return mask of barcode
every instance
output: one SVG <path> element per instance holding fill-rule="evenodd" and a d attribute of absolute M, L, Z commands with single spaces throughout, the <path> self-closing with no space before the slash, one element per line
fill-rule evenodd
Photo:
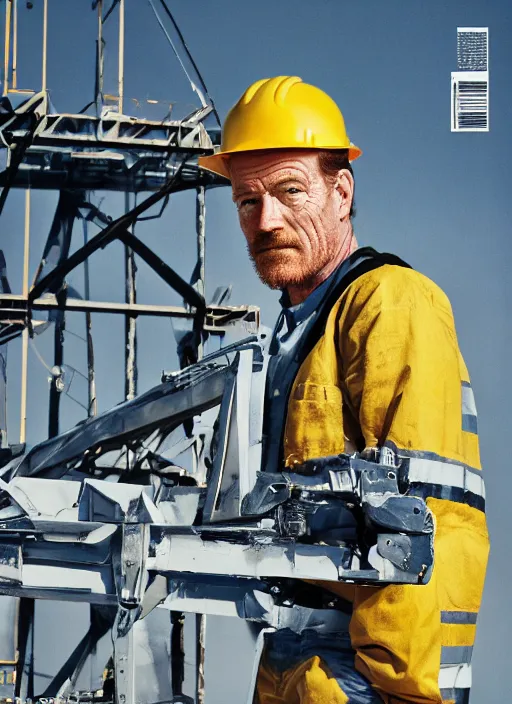
<path fill-rule="evenodd" d="M 488 125 L 488 101 L 487 91 L 488 87 L 487 82 L 479 81 L 460 81 L 455 84 L 456 94 L 456 116 L 458 129 L 487 129 Z"/>

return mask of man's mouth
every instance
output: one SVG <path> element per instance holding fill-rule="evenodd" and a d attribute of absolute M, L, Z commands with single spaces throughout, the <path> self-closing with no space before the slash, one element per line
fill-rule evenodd
<path fill-rule="evenodd" d="M 288 249 L 294 249 L 296 248 L 295 244 L 287 243 L 285 244 L 275 244 L 266 246 L 259 248 L 256 252 L 257 255 L 270 251 Z"/>

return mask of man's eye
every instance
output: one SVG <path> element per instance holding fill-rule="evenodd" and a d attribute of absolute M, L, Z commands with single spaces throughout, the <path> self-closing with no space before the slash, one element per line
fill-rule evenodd
<path fill-rule="evenodd" d="M 302 192 L 301 189 L 294 187 L 289 187 L 286 192 L 290 194 L 297 194 Z"/>
<path fill-rule="evenodd" d="M 243 199 L 239 204 L 239 208 L 241 208 L 245 206 L 255 205 L 257 203 L 257 199 L 255 198 L 246 198 L 248 199 Z"/>

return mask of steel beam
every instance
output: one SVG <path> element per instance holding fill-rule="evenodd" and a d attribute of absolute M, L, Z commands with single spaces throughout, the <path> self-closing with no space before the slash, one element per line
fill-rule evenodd
<path fill-rule="evenodd" d="M 55 294 L 46 294 L 29 302 L 28 297 L 18 294 L 0 294 L 0 320 L 22 325 L 29 309 L 36 311 L 49 311 L 63 308 L 69 312 L 102 313 L 109 313 L 136 316 L 175 317 L 193 319 L 195 315 L 195 308 L 189 309 L 178 306 L 173 306 L 146 304 L 133 304 L 99 301 L 93 301 L 68 297 L 64 305 L 59 302 Z M 224 332 L 223 328 L 230 323 L 247 317 L 247 326 L 256 330 L 259 323 L 259 308 L 252 306 L 208 306 L 206 310 L 205 328 L 210 332 Z M 35 320 L 31 322 L 34 327 L 44 322 Z"/>
<path fill-rule="evenodd" d="M 102 313 L 112 313 L 136 316 L 143 315 L 161 317 L 177 317 L 194 318 L 194 309 L 190 310 L 177 306 L 169 306 L 142 304 L 132 304 L 112 302 L 99 302 L 73 298 L 68 298 L 64 306 L 59 303 L 55 294 L 47 294 L 43 297 L 31 301 L 29 306 L 27 297 L 15 294 L 0 294 L 0 320 L 8 318 L 13 314 L 17 322 L 21 322 L 22 316 L 26 314 L 29 307 L 36 311 L 46 311 L 57 310 L 63 307 L 69 312 Z"/>

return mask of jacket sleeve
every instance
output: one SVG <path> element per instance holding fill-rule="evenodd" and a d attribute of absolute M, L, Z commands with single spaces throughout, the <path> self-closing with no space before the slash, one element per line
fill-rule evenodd
<path fill-rule="evenodd" d="M 444 294 L 430 281 L 416 272 L 398 267 L 386 266 L 362 277 L 350 287 L 339 323 L 339 339 L 345 395 L 351 411 L 361 429 L 366 447 L 378 447 L 390 442 L 410 458 L 416 453 L 438 458 L 440 462 L 464 463 L 480 470 L 477 434 L 463 429 L 462 385 L 470 383 L 459 351 L 450 305 Z M 439 679 L 441 661 L 472 646 L 475 634 L 476 613 L 479 609 L 488 551 L 488 539 L 483 512 L 466 504 L 444 499 L 427 498 L 435 517 L 435 560 L 433 574 L 428 584 L 419 586 L 356 587 L 351 632 L 352 644 L 356 652 L 356 666 L 390 704 L 397 701 L 418 702 L 459 701 L 457 691 L 444 688 Z M 448 617 L 448 623 L 443 623 L 443 614 L 455 613 L 469 616 Z"/>

